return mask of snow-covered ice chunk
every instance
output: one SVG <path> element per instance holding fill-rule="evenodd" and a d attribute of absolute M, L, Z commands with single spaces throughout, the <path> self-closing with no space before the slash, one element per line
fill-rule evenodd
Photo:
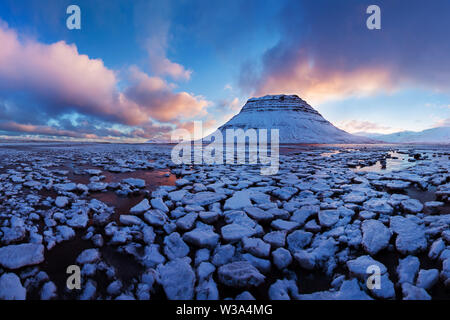
<path fill-rule="evenodd" d="M 130 209 L 130 213 L 133 214 L 139 214 L 143 213 L 147 211 L 151 208 L 149 203 L 148 199 L 145 199 L 143 200 L 135 206 Z"/>
<path fill-rule="evenodd" d="M 213 274 L 216 269 L 216 267 L 212 264 L 208 262 L 201 262 L 199 266 L 197 268 L 197 276 L 199 280 L 200 281 L 201 281 L 208 278 L 209 276 Z"/>
<path fill-rule="evenodd" d="M 88 214 L 84 211 L 80 212 L 74 212 L 74 214 L 70 215 L 70 219 L 67 220 L 67 225 L 71 227 L 79 229 L 84 228 L 86 228 L 87 225 L 89 220 Z"/>
<path fill-rule="evenodd" d="M 427 293 L 425 289 L 417 287 L 409 283 L 406 282 L 402 284 L 402 288 L 403 298 L 405 300 L 431 300 L 431 296 Z"/>
<path fill-rule="evenodd" d="M 11 269 L 17 269 L 26 266 L 34 265 L 42 263 L 44 260 L 44 246 L 40 244 L 26 243 L 28 244 L 22 244 L 5 246 L 0 248 L 0 265 L 6 268 Z"/>
<path fill-rule="evenodd" d="M 358 283 L 357 279 L 353 279 L 349 280 L 344 280 L 338 291 L 325 291 L 299 295 L 299 300 L 374 300 L 362 290 Z"/>
<path fill-rule="evenodd" d="M 223 200 L 228 197 L 225 194 L 207 191 L 203 192 L 201 192 L 193 194 L 189 193 L 185 195 L 186 196 L 182 199 L 182 203 L 186 205 L 198 205 L 203 206 L 212 204 L 219 201 Z"/>
<path fill-rule="evenodd" d="M 92 300 L 95 298 L 97 290 L 96 283 L 92 280 L 89 279 L 84 286 L 84 289 L 82 293 L 79 298 L 81 300 Z"/>
<path fill-rule="evenodd" d="M 363 192 L 354 191 L 352 192 L 351 192 L 342 197 L 343 201 L 347 203 L 355 203 L 360 204 L 367 200 L 367 197 L 365 193 Z"/>
<path fill-rule="evenodd" d="M 299 297 L 298 288 L 294 280 L 289 280 L 285 279 L 281 280 L 280 279 L 270 286 L 268 294 L 270 299 L 273 300 L 291 300 L 291 298 L 296 299 Z"/>
<path fill-rule="evenodd" d="M 272 255 L 273 261 L 275 265 L 278 269 L 282 270 L 291 264 L 292 260 L 292 258 L 291 253 L 287 250 L 283 248 L 278 248 L 272 252 Z"/>
<path fill-rule="evenodd" d="M 221 245 L 215 248 L 214 254 L 212 258 L 212 263 L 217 266 L 221 266 L 225 264 L 230 262 L 233 258 L 235 254 L 235 248 L 232 244 L 229 244 L 225 245 Z"/>
<path fill-rule="evenodd" d="M 308 245 L 311 243 L 312 238 L 313 234 L 312 233 L 301 230 L 296 230 L 287 236 L 287 242 L 289 251 L 293 254 L 298 251 L 303 249 Z"/>
<path fill-rule="evenodd" d="M 383 299 L 391 299 L 395 297 L 395 292 L 394 285 L 388 276 L 388 275 L 387 271 L 385 274 L 381 275 L 380 280 L 380 288 L 375 287 L 370 290 L 375 297 Z"/>
<path fill-rule="evenodd" d="M 283 188 L 276 189 L 272 191 L 272 195 L 281 199 L 282 200 L 286 201 L 288 200 L 298 192 L 298 189 L 293 187 L 281 187 Z"/>
<path fill-rule="evenodd" d="M 350 273 L 354 275 L 360 279 L 361 280 L 365 281 L 370 274 L 367 271 L 368 267 L 372 266 L 376 266 L 380 269 L 380 273 L 382 274 L 386 273 L 387 269 L 383 264 L 375 260 L 371 257 L 367 255 L 365 256 L 361 256 L 353 260 L 347 261 L 347 268 L 349 269 Z"/>
<path fill-rule="evenodd" d="M 167 213 L 169 212 L 169 208 L 167 206 L 163 201 L 161 198 L 153 198 L 155 199 L 151 199 L 151 206 L 155 209 L 157 209 L 165 213 Z"/>
<path fill-rule="evenodd" d="M 177 220 L 176 223 L 177 228 L 181 229 L 182 230 L 191 230 L 198 216 L 199 215 L 195 212 L 190 212 L 192 213 L 189 213 Z"/>
<path fill-rule="evenodd" d="M 108 186 L 108 184 L 107 183 L 99 182 L 92 182 L 88 184 L 89 191 L 96 192 L 105 191 Z"/>
<path fill-rule="evenodd" d="M 183 190 L 179 190 L 168 193 L 168 196 L 171 201 L 178 202 L 176 201 L 181 201 L 186 194 L 187 192 L 187 190 L 181 189 Z"/>
<path fill-rule="evenodd" d="M 219 281 L 223 284 L 231 287 L 235 287 L 244 288 L 254 286 L 256 287 L 263 283 L 265 278 L 253 265 L 246 261 L 239 261 L 224 265 L 219 268 L 218 273 Z"/>
<path fill-rule="evenodd" d="M 182 258 L 188 255 L 189 251 L 189 247 L 182 239 L 179 233 L 175 232 L 174 232 L 164 238 L 164 252 L 169 259 L 172 260 L 179 258 Z"/>
<path fill-rule="evenodd" d="M 26 289 L 23 287 L 19 277 L 13 273 L 4 273 L 0 278 L 0 300 L 26 300 Z"/>
<path fill-rule="evenodd" d="M 194 272 L 188 262 L 184 259 L 177 259 L 169 262 L 164 265 L 160 265 L 158 269 L 161 279 L 161 283 L 168 299 L 171 300 L 192 300 L 194 296 L 194 286 L 196 278 Z"/>
<path fill-rule="evenodd" d="M 426 270 L 422 269 L 419 272 L 416 285 L 418 287 L 427 290 L 431 289 L 437 282 L 439 278 L 439 270 L 435 269 L 430 269 Z"/>
<path fill-rule="evenodd" d="M 441 239 L 437 239 L 439 240 L 434 241 L 431 246 L 430 249 L 428 256 L 431 259 L 437 259 L 445 248 L 446 248 L 444 241 Z"/>
<path fill-rule="evenodd" d="M 137 216 L 131 215 L 120 215 L 119 220 L 121 224 L 129 226 L 134 225 L 142 225 L 143 223 L 143 221 L 139 218 Z"/>
<path fill-rule="evenodd" d="M 316 265 L 315 258 L 315 254 L 312 252 L 308 252 L 304 250 L 297 250 L 299 251 L 295 252 L 294 257 L 301 267 L 305 269 L 310 270 L 314 269 L 315 265 Z"/>
<path fill-rule="evenodd" d="M 298 222 L 282 220 L 283 219 L 279 219 L 272 221 L 271 226 L 276 229 L 281 230 L 290 231 L 295 229 L 299 227 L 300 226 Z"/>
<path fill-rule="evenodd" d="M 237 223 L 234 223 L 223 226 L 221 229 L 222 238 L 226 241 L 233 242 L 238 241 L 244 238 L 245 237 L 250 237 L 254 235 L 256 233 L 254 229 L 241 225 Z"/>
<path fill-rule="evenodd" d="M 418 213 L 422 211 L 423 207 L 422 203 L 419 200 L 415 199 L 408 199 L 401 202 L 401 206 L 406 213 L 410 213 L 414 214 Z"/>
<path fill-rule="evenodd" d="M 259 222 L 260 221 L 269 221 L 273 219 L 273 215 L 267 211 L 265 211 L 257 207 L 248 207 L 244 208 L 244 210 L 251 218 Z"/>
<path fill-rule="evenodd" d="M 87 249 L 80 253 L 76 260 L 77 263 L 82 264 L 92 263 L 96 262 L 100 260 L 100 253 L 98 249 Z"/>
<path fill-rule="evenodd" d="M 219 235 L 216 233 L 210 228 L 201 227 L 197 227 L 191 231 L 185 233 L 183 236 L 184 241 L 195 245 L 201 247 L 214 247 L 216 246 L 219 239 Z"/>
<path fill-rule="evenodd" d="M 365 202 L 363 206 L 365 210 L 372 211 L 378 213 L 385 214 L 389 215 L 393 213 L 393 208 L 388 204 L 386 199 L 379 199 L 375 198 L 369 200 Z"/>
<path fill-rule="evenodd" d="M 151 244 L 151 245 L 146 246 L 144 250 L 144 256 L 141 261 L 142 264 L 147 267 L 154 267 L 165 262 L 166 258 L 160 253 L 159 249 L 159 245 L 155 244 Z"/>
<path fill-rule="evenodd" d="M 75 231 L 71 228 L 67 226 L 63 225 L 56 227 L 56 234 L 55 236 L 58 243 L 60 242 L 69 240 L 74 238 L 75 236 Z"/>
<path fill-rule="evenodd" d="M 72 192 L 76 190 L 77 189 L 77 185 L 74 183 L 66 183 L 62 184 L 55 184 L 54 187 L 56 190 L 68 192 Z"/>
<path fill-rule="evenodd" d="M 196 292 L 196 299 L 199 300 L 218 300 L 219 298 L 219 294 L 217 286 L 215 282 L 212 278 L 207 279 L 209 280 L 205 280 L 199 283 L 195 290 Z"/>
<path fill-rule="evenodd" d="M 40 297 L 41 300 L 49 300 L 53 299 L 57 297 L 57 288 L 55 284 L 51 281 L 49 281 L 44 284 L 41 290 Z"/>
<path fill-rule="evenodd" d="M 66 197 L 64 196 L 60 196 L 58 197 L 57 197 L 55 201 L 55 205 L 60 208 L 63 208 L 68 205 L 69 201 L 70 200 Z"/>
<path fill-rule="evenodd" d="M 146 184 L 145 180 L 136 178 L 127 178 L 122 180 L 122 183 L 124 183 L 136 188 L 144 188 Z"/>
<path fill-rule="evenodd" d="M 273 231 L 264 235 L 263 240 L 271 245 L 271 246 L 276 247 L 283 247 L 285 246 L 286 236 L 286 232 L 284 231 Z"/>
<path fill-rule="evenodd" d="M 157 209 L 154 209 L 150 210 L 144 214 L 144 218 L 149 224 L 153 226 L 160 227 L 164 226 L 168 220 L 169 219 L 165 213 Z"/>
<path fill-rule="evenodd" d="M 362 238 L 362 244 L 367 252 L 372 255 L 377 254 L 381 250 L 387 247 L 389 243 L 392 234 L 390 230 L 384 224 L 377 220 L 364 220 L 361 227 L 363 235 Z"/>
<path fill-rule="evenodd" d="M 415 256 L 408 256 L 403 259 L 400 259 L 397 268 L 398 281 L 400 284 L 405 283 L 415 284 L 415 279 L 420 267 L 420 263 L 419 259 Z"/>
<path fill-rule="evenodd" d="M 250 263 L 262 273 L 266 273 L 270 272 L 271 268 L 271 262 L 270 260 L 257 257 L 249 253 L 245 253 L 241 255 L 242 258 Z"/>
<path fill-rule="evenodd" d="M 243 208 L 251 206 L 252 204 L 250 200 L 249 193 L 248 191 L 236 191 L 231 198 L 227 199 L 224 205 L 224 209 L 227 210 L 236 210 L 243 209 Z"/>
<path fill-rule="evenodd" d="M 112 282 L 111 282 L 106 289 L 106 291 L 109 295 L 114 296 L 115 296 L 119 295 L 123 285 L 122 286 L 122 282 L 120 280 L 116 280 Z"/>
<path fill-rule="evenodd" d="M 258 257 L 265 258 L 263 257 L 268 257 L 270 253 L 270 244 L 269 244 L 258 238 L 244 238 L 242 239 L 243 249 L 246 251 Z"/>
<path fill-rule="evenodd" d="M 198 215 L 200 219 L 204 222 L 208 224 L 211 224 L 217 221 L 219 217 L 219 213 L 215 211 L 203 211 L 198 214 Z"/>
<path fill-rule="evenodd" d="M 401 216 L 395 216 L 390 218 L 390 227 L 397 235 L 396 242 L 396 246 L 397 250 L 403 254 L 407 254 L 414 253 L 418 251 L 423 250 L 427 248 L 427 242 L 425 234 L 425 229 L 410 218 L 405 218 Z"/>
<path fill-rule="evenodd" d="M 338 210 L 321 210 L 318 214 L 319 221 L 320 225 L 326 227 L 330 227 L 334 225 L 338 222 L 339 218 L 340 215 Z"/>
<path fill-rule="evenodd" d="M 235 297 L 235 300 L 242 301 L 248 301 L 255 300 L 255 299 L 251 293 L 247 291 L 245 291 L 239 294 Z"/>

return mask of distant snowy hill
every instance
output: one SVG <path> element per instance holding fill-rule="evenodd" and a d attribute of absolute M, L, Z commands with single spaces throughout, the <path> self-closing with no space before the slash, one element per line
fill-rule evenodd
<path fill-rule="evenodd" d="M 170 141 L 162 140 L 158 140 L 152 139 L 147 141 L 146 142 L 146 143 L 155 144 L 163 144 L 170 143 Z"/>
<path fill-rule="evenodd" d="M 357 135 L 362 136 L 390 143 L 427 143 L 446 144 L 450 144 L 450 127 L 438 127 L 418 132 L 410 131 L 406 131 L 390 134 L 378 134 L 364 133 L 362 132 L 354 134 Z"/>
<path fill-rule="evenodd" d="M 319 143 L 323 144 L 368 143 L 376 142 L 371 139 L 364 137 L 352 135 L 343 130 L 339 129 L 321 116 L 322 115 L 296 95 L 269 95 L 262 97 L 249 99 L 238 114 L 217 130 L 223 131 L 227 129 L 267 129 L 269 133 L 271 129 L 279 129 L 280 139 L 280 143 Z"/>

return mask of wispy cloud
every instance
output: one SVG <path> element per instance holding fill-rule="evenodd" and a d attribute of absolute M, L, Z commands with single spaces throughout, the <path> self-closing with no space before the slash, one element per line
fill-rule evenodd
<path fill-rule="evenodd" d="M 433 127 L 450 127 L 450 116 L 449 118 L 437 120 L 434 124 Z"/>
<path fill-rule="evenodd" d="M 351 120 L 346 121 L 342 121 L 336 124 L 336 126 L 348 132 L 353 133 L 363 132 L 370 133 L 380 133 L 387 134 L 397 132 L 401 130 L 386 126 L 381 125 L 373 122 L 367 121 Z"/>

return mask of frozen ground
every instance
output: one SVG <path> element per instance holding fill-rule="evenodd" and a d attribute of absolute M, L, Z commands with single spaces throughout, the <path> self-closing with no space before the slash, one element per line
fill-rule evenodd
<path fill-rule="evenodd" d="M 260 176 L 256 166 L 173 166 L 170 161 L 170 146 L 158 145 L 58 144 L 0 144 L 0 299 L 270 299 L 450 299 L 450 147 L 362 146 L 285 146 L 281 148 L 280 171 L 276 176 Z M 68 265 L 78 265 L 81 269 L 81 290 L 67 290 Z M 376 265 L 380 271 L 381 288 L 371 290 L 366 287 L 367 267 Z"/>

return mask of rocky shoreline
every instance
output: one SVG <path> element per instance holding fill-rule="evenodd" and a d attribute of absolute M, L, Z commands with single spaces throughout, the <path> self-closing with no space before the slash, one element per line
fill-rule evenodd
<path fill-rule="evenodd" d="M 279 173 L 273 176 L 260 176 L 258 166 L 249 165 L 177 166 L 170 162 L 170 146 L 154 145 L 63 144 L 9 145 L 0 146 L 0 299 L 242 299 L 450 299 L 450 147 L 388 146 L 295 146 L 282 148 Z M 81 290 L 66 289 L 66 267 L 77 264 L 81 269 Z M 380 269 L 381 289 L 367 289 L 368 266 L 376 266 Z"/>

